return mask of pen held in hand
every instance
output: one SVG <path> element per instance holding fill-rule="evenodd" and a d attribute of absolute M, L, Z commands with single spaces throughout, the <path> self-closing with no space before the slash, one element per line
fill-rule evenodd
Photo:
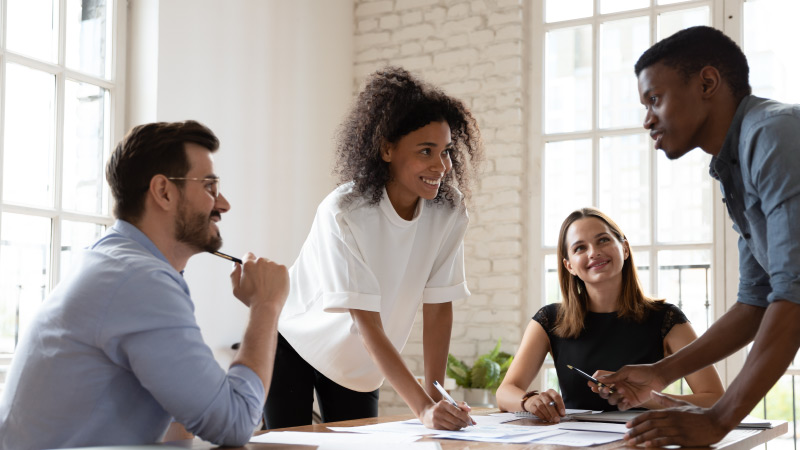
<path fill-rule="evenodd" d="M 594 383 L 599 387 L 607 387 L 610 393 L 615 393 L 615 388 L 607 386 L 585 372 L 571 365 L 567 365 L 568 369 L 574 370 L 581 376 L 586 379 Z"/>
<path fill-rule="evenodd" d="M 216 252 L 209 252 L 224 259 L 240 264 L 242 264 L 242 260 L 238 258 L 234 257 L 218 251 L 214 251 Z"/>
<path fill-rule="evenodd" d="M 443 397 L 443 398 L 456 407 L 460 409 L 459 405 L 436 380 L 434 380 L 433 383 L 434 387 L 440 392 Z M 475 422 L 470 416 L 470 420 L 474 424 L 476 423 Z"/>

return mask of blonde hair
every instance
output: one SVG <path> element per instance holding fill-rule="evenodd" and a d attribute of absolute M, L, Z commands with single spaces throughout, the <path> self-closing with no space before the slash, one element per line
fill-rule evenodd
<path fill-rule="evenodd" d="M 605 223 L 615 238 L 621 243 L 625 243 L 627 239 L 617 224 L 609 216 L 594 208 L 586 207 L 572 212 L 563 222 L 560 230 L 557 250 L 559 283 L 563 300 L 558 312 L 554 328 L 555 335 L 566 338 L 575 338 L 579 336 L 583 328 L 589 300 L 583 281 L 569 272 L 564 266 L 563 261 L 568 258 L 566 238 L 566 234 L 570 226 L 577 220 L 592 217 L 599 219 Z M 618 302 L 617 316 L 640 322 L 646 317 L 648 311 L 656 308 L 658 304 L 663 303 L 664 299 L 655 299 L 645 296 L 641 288 L 633 258 L 632 251 L 624 262 L 622 270 L 622 288 Z"/>

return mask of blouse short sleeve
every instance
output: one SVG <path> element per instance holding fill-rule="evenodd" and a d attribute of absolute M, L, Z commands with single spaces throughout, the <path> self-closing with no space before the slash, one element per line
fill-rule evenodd
<path fill-rule="evenodd" d="M 468 216 L 463 205 L 453 212 L 457 215 L 451 231 L 443 241 L 435 260 L 423 293 L 423 303 L 444 303 L 468 297 L 470 293 L 467 287 L 465 272 L 464 255 L 464 246 L 463 241 L 468 224 Z"/>
<path fill-rule="evenodd" d="M 553 303 L 545 306 L 541 308 L 537 312 L 531 319 L 538 322 L 549 335 L 555 324 L 557 312 L 558 304 Z"/>
<path fill-rule="evenodd" d="M 339 210 L 332 208 L 336 203 L 325 201 L 318 209 L 312 228 L 297 260 L 290 270 L 291 287 L 290 300 L 284 308 L 283 316 L 291 316 L 305 312 L 319 298 L 326 312 L 346 312 L 353 308 L 370 311 L 380 311 L 381 291 L 377 278 L 363 258 L 349 225 Z"/>
<path fill-rule="evenodd" d="M 661 336 L 663 340 L 675 325 L 681 324 L 689 322 L 688 318 L 685 315 L 680 308 L 675 305 L 666 302 L 664 305 L 665 310 L 661 330 Z"/>

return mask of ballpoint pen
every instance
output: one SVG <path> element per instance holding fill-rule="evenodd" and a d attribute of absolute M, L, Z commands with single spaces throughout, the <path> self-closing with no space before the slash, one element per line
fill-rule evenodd
<path fill-rule="evenodd" d="M 242 264 L 242 260 L 238 258 L 234 257 L 218 251 L 213 251 L 215 252 L 209 252 L 215 255 L 233 262 L 240 264 Z"/>
<path fill-rule="evenodd" d="M 576 371 L 579 375 L 588 380 L 594 383 L 599 387 L 607 387 L 610 393 L 615 393 L 615 388 L 607 386 L 596 379 L 590 375 L 575 367 L 571 365 L 567 365 L 568 368 Z"/>
<path fill-rule="evenodd" d="M 433 383 L 434 387 L 442 394 L 443 398 L 456 407 L 460 409 L 459 405 L 436 380 L 434 380 Z M 470 421 L 472 421 L 474 425 L 476 423 L 475 422 L 470 416 Z"/>

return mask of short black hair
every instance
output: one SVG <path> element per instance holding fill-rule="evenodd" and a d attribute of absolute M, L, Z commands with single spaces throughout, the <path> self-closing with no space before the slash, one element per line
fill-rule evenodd
<path fill-rule="evenodd" d="M 219 148 L 219 140 L 209 128 L 195 121 L 190 120 L 182 122 L 162 122 L 145 124 L 133 127 L 118 144 L 112 153 L 106 167 L 106 177 L 115 200 L 114 211 L 115 217 L 135 224 L 143 213 L 145 195 L 154 176 L 160 174 L 170 177 L 183 177 L 190 170 L 188 158 L 185 151 L 185 143 L 189 142 L 197 144 L 214 152 Z"/>
<path fill-rule="evenodd" d="M 695 26 L 680 31 L 656 43 L 641 55 L 635 65 L 635 73 L 637 78 L 643 70 L 657 63 L 661 63 L 678 70 L 687 78 L 696 73 L 706 66 L 715 67 L 720 73 L 729 86 L 735 98 L 739 100 L 753 92 L 749 82 L 749 68 L 746 57 L 740 48 L 733 40 L 717 29 L 706 26 Z"/>

